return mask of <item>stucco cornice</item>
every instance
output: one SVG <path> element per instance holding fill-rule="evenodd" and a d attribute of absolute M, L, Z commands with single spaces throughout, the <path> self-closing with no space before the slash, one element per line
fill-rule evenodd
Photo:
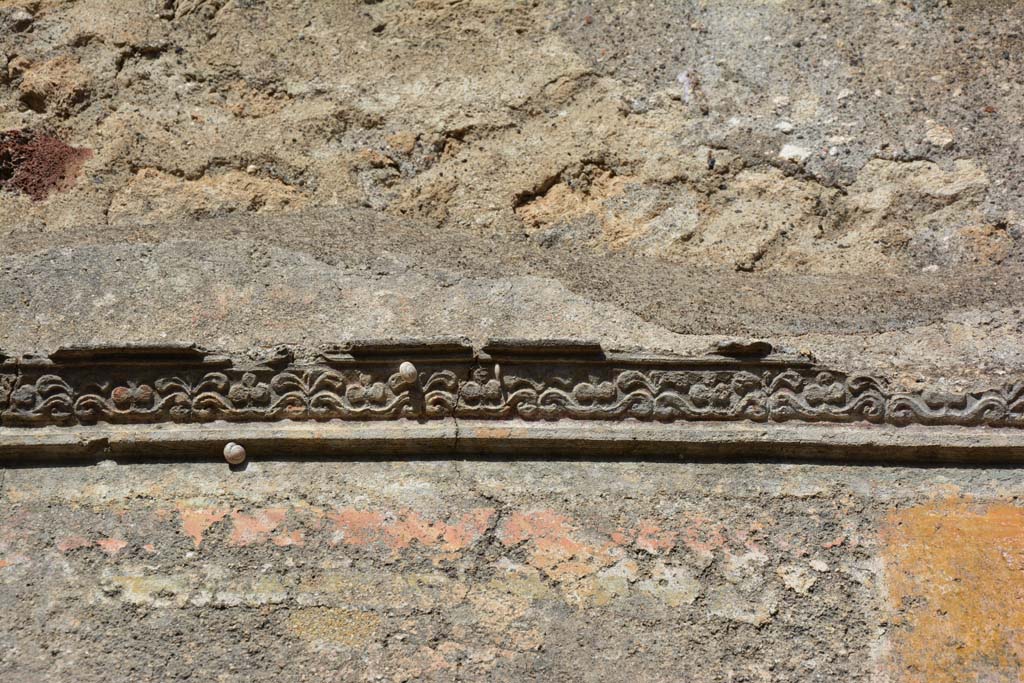
<path fill-rule="evenodd" d="M 8 454 L 29 452 L 34 442 L 54 451 L 61 440 L 107 442 L 123 433 L 155 444 L 171 425 L 194 446 L 204 434 L 214 441 L 244 430 L 280 450 L 288 434 L 314 440 L 317 431 L 341 444 L 358 424 L 374 423 L 395 451 L 403 439 L 415 451 L 415 434 L 449 422 L 465 450 L 471 441 L 479 451 L 530 450 L 533 437 L 546 448 L 614 450 L 616 440 L 644 450 L 698 448 L 704 452 L 720 452 L 725 445 L 775 444 L 783 454 L 790 443 L 804 453 L 835 451 L 854 456 L 858 449 L 893 447 L 915 457 L 942 447 L 952 459 L 972 459 L 971 448 L 981 457 L 1014 457 L 1024 437 L 1024 383 L 967 393 L 891 391 L 882 380 L 823 367 L 806 356 L 778 353 L 764 342 L 723 344 L 704 355 L 690 357 L 605 351 L 599 344 L 561 340 L 493 340 L 478 351 L 461 339 L 356 341 L 324 348 L 314 356 L 299 359 L 288 347 L 234 358 L 189 345 L 68 347 L 46 356 L 0 359 L 0 450 Z M 187 431 L 186 426 L 214 426 L 218 428 Z"/>

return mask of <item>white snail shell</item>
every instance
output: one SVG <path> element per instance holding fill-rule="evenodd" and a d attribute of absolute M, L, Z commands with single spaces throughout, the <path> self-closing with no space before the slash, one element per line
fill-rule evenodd
<path fill-rule="evenodd" d="M 246 451 L 242 446 L 234 442 L 229 442 L 224 448 L 223 452 L 225 460 L 230 464 L 235 465 L 243 463 L 246 458 Z"/>
<path fill-rule="evenodd" d="M 411 362 L 405 361 L 400 364 L 399 373 L 403 381 L 408 384 L 415 383 L 418 377 L 418 372 L 415 366 Z"/>

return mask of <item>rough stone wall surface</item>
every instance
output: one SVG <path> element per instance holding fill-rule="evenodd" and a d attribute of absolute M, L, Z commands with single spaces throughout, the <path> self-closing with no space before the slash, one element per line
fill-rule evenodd
<path fill-rule="evenodd" d="M 936 381 L 982 386 L 1024 367 L 1020 301 L 1022 5 L 1015 2 L 544 2 L 311 2 L 104 0 L 1 0 L 0 128 L 56 137 L 77 151 L 73 164 L 35 156 L 27 170 L 0 154 L 0 171 L 30 188 L 56 188 L 43 198 L 0 189 L 0 326 L 4 351 L 46 351 L 68 342 L 179 339 L 235 350 L 276 342 L 316 343 L 365 334 L 559 335 L 686 351 L 703 348 L 711 335 L 755 334 L 871 371 L 886 369 L 902 384 Z M 32 169 L 62 170 L 54 183 Z"/>
<path fill-rule="evenodd" d="M 1017 681 L 1022 674 L 1020 532 L 1024 514 L 1010 501 L 1024 493 L 1016 471 L 666 462 L 412 461 L 371 461 L 260 461 L 234 472 L 224 464 L 114 464 L 67 468 L 12 468 L 4 474 L 0 523 L 0 675 L 6 680 L 489 680 L 915 681 Z"/>
<path fill-rule="evenodd" d="M 479 234 L 516 233 L 540 244 L 596 245 L 733 269 L 816 272 L 939 269 L 1020 261 L 1021 202 L 1020 157 L 1023 8 L 1012 0 L 850 3 L 809 1 L 649 2 L 276 2 L 208 0 L 79 0 L 4 0 L 0 5 L 0 128 L 49 128 L 94 153 L 74 188 L 42 205 L 25 196 L 0 225 L 58 229 L 90 223 L 122 226 L 239 213 L 280 213 L 315 206 L 369 206 L 402 220 L 413 217 Z"/>

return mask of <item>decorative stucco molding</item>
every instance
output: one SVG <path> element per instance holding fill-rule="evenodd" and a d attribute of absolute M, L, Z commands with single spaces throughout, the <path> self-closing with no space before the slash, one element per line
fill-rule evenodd
<path fill-rule="evenodd" d="M 823 368 L 804 356 L 775 353 L 768 343 L 724 344 L 705 356 L 692 357 L 606 352 L 597 344 L 568 341 L 493 340 L 478 353 L 463 339 L 355 342 L 326 348 L 314 357 L 301 359 L 285 346 L 261 356 L 233 358 L 186 345 L 63 348 L 47 357 L 6 358 L 0 353 L 0 425 L 5 429 L 137 424 L 227 422 L 441 420 L 593 421 L 795 423 L 852 423 L 901 427 L 913 425 L 1007 428 L 1024 428 L 1024 383 L 985 391 L 958 394 L 890 391 L 881 380 Z"/>

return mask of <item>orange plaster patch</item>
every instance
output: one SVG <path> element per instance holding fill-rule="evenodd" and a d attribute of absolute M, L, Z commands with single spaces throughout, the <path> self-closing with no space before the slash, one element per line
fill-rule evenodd
<path fill-rule="evenodd" d="M 118 539 L 109 538 L 97 541 L 96 543 L 102 551 L 109 555 L 115 555 L 128 545 L 126 541 Z"/>
<path fill-rule="evenodd" d="M 233 545 L 244 546 L 267 541 L 272 533 L 284 520 L 287 514 L 286 510 L 282 508 L 268 508 L 251 515 L 242 514 L 236 511 L 231 513 L 233 526 L 229 542 Z M 276 545 L 288 545 L 287 541 Z"/>
<path fill-rule="evenodd" d="M 0 560 L 0 569 L 21 564 L 26 564 L 31 562 L 30 557 L 23 555 L 13 555 L 6 559 Z"/>
<path fill-rule="evenodd" d="M 727 543 L 722 525 L 718 523 L 711 523 L 707 518 L 694 518 L 690 526 L 683 530 L 682 536 L 684 545 L 699 557 L 705 560 L 711 560 L 714 555 L 714 551 L 725 547 Z"/>
<path fill-rule="evenodd" d="M 280 547 L 296 545 L 294 546 L 304 546 L 304 535 L 301 529 L 284 533 L 275 536 L 271 539 L 273 544 Z"/>
<path fill-rule="evenodd" d="M 506 547 L 526 542 L 530 543 L 530 563 L 555 580 L 579 579 L 615 562 L 617 556 L 610 551 L 617 546 L 610 540 L 597 546 L 577 540 L 574 536 L 576 529 L 565 517 L 551 510 L 540 510 L 526 513 L 514 512 L 499 531 L 499 538 Z"/>
<path fill-rule="evenodd" d="M 617 531 L 611 533 L 610 536 L 613 542 L 617 545 L 624 546 L 630 544 L 633 539 L 627 530 L 620 527 Z"/>
<path fill-rule="evenodd" d="M 443 549 L 447 551 L 458 551 L 470 546 L 486 533 L 496 512 L 495 508 L 476 508 L 465 514 L 454 524 L 446 524 L 442 535 L 444 542 Z"/>
<path fill-rule="evenodd" d="M 891 513 L 883 533 L 889 602 L 896 613 L 891 652 L 887 664 L 896 681 L 903 683 L 956 683 L 963 681 L 1024 679 L 1024 509 L 1005 504 L 975 505 L 962 499 L 946 499 Z"/>
<path fill-rule="evenodd" d="M 92 542 L 85 538 L 80 536 L 72 536 L 60 540 L 56 545 L 58 550 L 65 553 L 82 548 L 91 546 Z"/>
<path fill-rule="evenodd" d="M 821 547 L 825 549 L 830 549 L 841 546 L 845 540 L 845 535 L 840 535 L 831 541 L 823 543 Z"/>
<path fill-rule="evenodd" d="M 657 554 L 663 551 L 668 552 L 672 550 L 675 546 L 675 540 L 678 535 L 676 532 L 662 530 L 661 528 L 650 522 L 643 522 L 638 528 L 636 540 L 636 545 L 641 549 L 653 554 Z"/>
<path fill-rule="evenodd" d="M 384 513 L 346 508 L 334 513 L 328 513 L 327 517 L 335 524 L 338 534 L 334 541 L 356 546 L 365 546 L 375 543 L 382 543 L 396 551 L 411 547 L 414 543 L 429 548 L 440 546 L 441 550 L 448 552 L 463 550 L 481 537 L 487 530 L 496 511 L 492 508 L 478 508 L 470 510 L 453 523 L 428 520 L 414 510 L 404 510 L 395 521 L 389 521 Z"/>
<path fill-rule="evenodd" d="M 328 513 L 327 517 L 335 524 L 341 541 L 348 545 L 365 546 L 377 540 L 384 531 L 384 516 L 381 512 L 359 510 L 351 508 L 346 508 L 334 513 Z"/>
<path fill-rule="evenodd" d="M 415 541 L 427 546 L 433 545 L 441 534 L 443 524 L 439 525 L 432 524 L 424 519 L 417 513 L 413 511 L 406 511 L 397 521 L 386 528 L 387 537 L 386 542 L 388 546 L 394 549 L 399 549 L 409 547 Z"/>
<path fill-rule="evenodd" d="M 474 430 L 473 435 L 479 438 L 496 439 L 505 439 L 510 437 L 513 433 L 511 428 L 478 427 Z"/>
<path fill-rule="evenodd" d="M 192 538 L 196 548 L 200 547 L 204 534 L 209 527 L 223 519 L 228 513 L 228 509 L 192 509 L 179 505 L 178 510 L 181 519 L 182 529 L 184 533 Z"/>

